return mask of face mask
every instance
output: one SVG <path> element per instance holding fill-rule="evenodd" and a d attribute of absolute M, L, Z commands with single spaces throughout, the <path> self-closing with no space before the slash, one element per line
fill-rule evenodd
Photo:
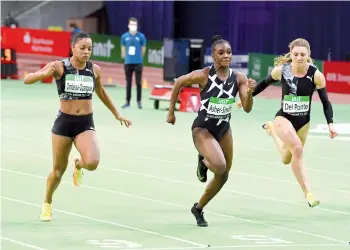
<path fill-rule="evenodd" d="M 136 32 L 137 30 L 137 25 L 129 25 L 129 31 L 132 32 Z"/>

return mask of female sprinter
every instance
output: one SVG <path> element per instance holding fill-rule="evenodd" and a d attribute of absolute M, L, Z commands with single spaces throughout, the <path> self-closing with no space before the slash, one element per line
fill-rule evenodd
<path fill-rule="evenodd" d="M 256 84 L 254 80 L 249 79 L 242 73 L 228 67 L 231 63 L 232 55 L 231 48 L 229 42 L 217 35 L 212 38 L 212 54 L 214 61 L 214 65 L 190 73 L 182 76 L 177 79 L 172 90 L 170 107 L 167 118 L 168 123 L 174 124 L 176 119 L 174 112 L 176 101 L 181 87 L 195 84 L 199 84 L 201 99 L 201 106 L 197 116 L 192 126 L 192 135 L 195 147 L 199 153 L 197 175 L 200 181 L 205 182 L 207 178 L 207 171 L 208 167 L 214 174 L 214 177 L 207 187 L 199 202 L 194 204 L 191 210 L 196 219 L 198 226 L 205 227 L 209 225 L 204 218 L 202 210 L 207 204 L 219 191 L 223 186 L 227 180 L 232 163 L 233 148 L 232 141 L 232 134 L 230 126 L 231 110 L 238 91 L 243 104 L 243 109 L 248 113 L 251 111 L 253 103 L 252 92 Z"/>
<path fill-rule="evenodd" d="M 46 221 L 51 221 L 52 217 L 52 196 L 59 184 L 68 164 L 68 160 L 73 142 L 82 158 L 75 157 L 74 166 L 73 182 L 76 187 L 81 184 L 83 174 L 82 169 L 92 171 L 96 169 L 99 162 L 100 154 L 96 136 L 93 118 L 92 101 L 92 95 L 95 90 L 98 97 L 113 114 L 117 120 L 128 127 L 133 123 L 120 114 L 113 104 L 107 92 L 104 88 L 102 82 L 102 75 L 99 67 L 88 60 L 91 55 L 92 45 L 92 41 L 89 35 L 83 32 L 79 32 L 72 38 L 72 57 L 61 61 L 50 62 L 43 68 L 34 73 L 29 74 L 24 80 L 24 84 L 32 84 L 40 80 L 53 75 L 56 81 L 58 93 L 60 100 L 60 107 L 52 129 L 53 161 L 53 169 L 47 180 L 46 195 L 39 220 Z"/>
<path fill-rule="evenodd" d="M 316 199 L 310 189 L 305 166 L 303 160 L 303 148 L 309 131 L 311 106 L 312 96 L 316 88 L 323 105 L 324 112 L 329 128 L 330 137 L 333 138 L 338 135 L 333 126 L 333 110 L 327 94 L 325 77 L 312 63 L 310 46 L 307 40 L 300 38 L 293 40 L 289 45 L 290 52 L 275 59 L 275 66 L 270 75 L 259 82 L 254 90 L 253 95 L 254 96 L 260 93 L 272 83 L 280 81 L 282 86 L 282 92 L 281 109 L 277 112 L 274 122 L 269 121 L 262 126 L 274 139 L 283 163 L 287 164 L 291 163 L 293 172 L 303 192 L 309 206 L 312 207 L 319 205 L 320 201 Z M 241 107 L 240 102 L 237 107 Z"/>

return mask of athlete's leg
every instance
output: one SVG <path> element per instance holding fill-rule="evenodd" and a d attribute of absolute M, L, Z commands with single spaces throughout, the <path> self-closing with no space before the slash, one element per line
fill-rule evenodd
<path fill-rule="evenodd" d="M 208 225 L 204 218 L 202 210 L 209 202 L 210 200 L 214 198 L 224 185 L 228 178 L 228 174 L 230 170 L 232 163 L 233 148 L 232 143 L 232 133 L 230 128 L 221 138 L 219 143 L 213 138 L 214 141 L 211 146 L 213 149 L 208 148 L 204 148 L 203 145 L 199 145 L 201 138 L 195 138 L 195 144 L 197 149 L 200 154 L 204 156 L 207 165 L 214 173 L 214 177 L 208 184 L 204 193 L 200 199 L 198 203 L 195 203 L 191 210 L 195 217 L 197 221 L 198 226 L 206 226 Z M 210 154 L 216 150 L 215 154 L 219 155 L 220 161 L 219 159 L 220 165 L 225 163 L 225 167 L 222 166 L 218 167 L 215 163 L 215 157 Z M 209 132 L 201 132 L 204 134 L 199 136 L 200 137 L 208 138 L 210 134 Z M 218 171 L 213 171 L 214 165 L 220 170 Z M 218 145 L 221 149 L 219 151 Z M 222 168 L 224 170 L 222 173 Z M 205 134 L 209 133 L 209 135 Z"/>
<path fill-rule="evenodd" d="M 72 139 L 67 137 L 52 134 L 53 161 L 53 170 L 49 175 L 47 179 L 47 187 L 45 199 L 45 203 L 52 204 L 52 198 L 53 194 L 60 182 L 63 175 L 66 170 L 68 163 L 69 156 L 72 146 Z"/>
<path fill-rule="evenodd" d="M 72 146 L 72 139 L 68 137 L 60 136 L 61 135 L 52 134 L 53 163 L 53 168 L 47 179 L 46 189 L 46 193 L 41 215 L 40 218 L 43 221 L 51 221 L 51 208 L 52 198 L 53 194 L 58 186 L 65 171 L 67 167 L 68 163 L 69 154 L 71 150 Z"/>
<path fill-rule="evenodd" d="M 224 173 L 226 167 L 226 163 L 225 158 L 219 143 L 207 129 L 199 127 L 197 127 L 192 130 L 194 144 L 196 148 L 200 155 L 204 157 L 204 162 L 207 167 L 215 174 L 220 174 Z"/>
<path fill-rule="evenodd" d="M 286 148 L 290 151 L 292 156 L 291 163 L 292 169 L 295 176 L 304 193 L 305 197 L 306 197 L 309 191 L 309 187 L 307 175 L 303 160 L 303 144 L 290 121 L 283 117 L 277 116 L 274 122 L 274 128 L 278 137 L 279 137 L 284 144 Z M 299 132 L 304 135 L 305 132 L 308 128 L 308 126 L 304 126 L 304 128 Z M 305 138 L 306 140 L 306 135 Z"/>
<path fill-rule="evenodd" d="M 304 148 L 304 146 L 306 142 L 307 137 L 309 130 L 310 124 L 309 122 L 306 124 L 297 131 L 297 134 L 301 141 Z M 320 201 L 315 198 L 312 192 L 309 191 L 306 195 L 306 198 L 310 207 L 314 207 L 320 204 Z M 303 166 L 305 169 L 304 165 Z"/>
<path fill-rule="evenodd" d="M 297 132 L 297 134 L 301 141 L 303 146 L 303 148 L 306 142 L 307 137 L 309 130 L 310 124 L 308 121 L 308 123 L 302 126 Z"/>
<path fill-rule="evenodd" d="M 80 134 L 75 137 L 74 143 L 82 158 L 76 157 L 74 160 L 75 166 L 73 178 L 74 184 L 78 187 L 81 183 L 82 173 L 82 169 L 85 169 L 89 171 L 92 171 L 96 169 L 99 163 L 100 157 L 100 152 L 96 135 L 96 132 L 93 130 L 87 130 Z"/>
<path fill-rule="evenodd" d="M 265 129 L 267 133 L 273 137 L 275 141 L 275 143 L 280 154 L 282 162 L 286 165 L 290 163 L 292 158 L 292 154 L 290 150 L 286 147 L 282 140 L 280 139 L 275 130 L 274 126 L 272 122 L 268 121 L 265 125 Z M 304 147 L 309 129 L 309 123 L 308 123 L 303 126 L 297 131 L 297 134 L 302 143 L 303 147 Z"/>
<path fill-rule="evenodd" d="M 291 162 L 292 156 L 292 155 L 290 151 L 279 137 L 276 132 L 273 123 L 270 121 L 269 121 L 265 123 L 264 127 L 267 133 L 271 136 L 272 136 L 275 142 L 277 148 L 280 154 L 282 162 L 287 165 L 288 164 Z"/>
<path fill-rule="evenodd" d="M 232 134 L 231 129 L 229 129 L 223 136 L 220 140 L 219 144 L 224 156 L 225 160 L 225 171 L 222 173 L 214 173 L 214 177 L 209 183 L 207 186 L 205 191 L 198 203 L 197 207 L 203 209 L 212 198 L 219 192 L 226 182 L 227 181 L 229 172 L 231 168 L 232 162 L 233 149 Z"/>

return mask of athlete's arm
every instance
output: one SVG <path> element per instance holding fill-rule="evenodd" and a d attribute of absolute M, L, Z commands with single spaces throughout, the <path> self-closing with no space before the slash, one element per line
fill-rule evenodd
<path fill-rule="evenodd" d="M 208 78 L 209 68 L 203 68 L 205 69 L 192 71 L 191 73 L 181 76 L 177 78 L 173 86 L 171 94 L 170 102 L 169 113 L 174 113 L 176 103 L 180 89 L 184 86 L 190 86 L 196 84 L 198 84 L 202 90 L 205 87 L 207 76 Z"/>
<path fill-rule="evenodd" d="M 333 111 L 332 106 L 328 98 L 328 96 L 326 88 L 326 83 L 324 75 L 318 70 L 315 73 L 314 77 L 314 81 L 317 89 L 318 94 L 323 105 L 324 114 L 326 118 L 328 124 L 333 123 Z"/>
<path fill-rule="evenodd" d="M 252 94 L 254 87 L 251 87 L 250 84 L 253 84 L 253 81 L 256 82 L 254 80 L 250 79 L 248 80 L 247 76 L 244 74 L 240 72 L 237 72 L 237 78 L 239 86 L 239 92 L 240 100 L 242 104 L 243 108 L 246 113 L 248 113 L 252 110 L 253 102 L 253 98 Z"/>
<path fill-rule="evenodd" d="M 130 121 L 121 115 L 113 103 L 108 93 L 104 87 L 102 81 L 102 75 L 101 70 L 99 66 L 93 63 L 93 67 L 94 73 L 96 77 L 96 84 L 95 91 L 97 95 L 99 98 L 103 103 L 111 112 L 115 117 L 117 119 L 123 124 L 123 122 L 128 127 L 131 125 L 131 121 Z"/>
<path fill-rule="evenodd" d="M 51 76 L 52 75 L 56 76 L 55 77 L 56 79 L 57 75 L 59 75 L 57 71 L 58 71 L 60 65 L 62 65 L 61 63 L 57 61 L 54 61 L 47 64 L 42 68 L 33 73 L 29 73 L 25 78 L 24 80 L 24 84 L 32 84 L 36 82 Z"/>
<path fill-rule="evenodd" d="M 282 72 L 282 67 L 284 66 L 280 65 L 282 66 L 278 66 L 273 69 L 270 75 L 259 81 L 255 88 L 253 92 L 253 96 L 255 96 L 257 95 L 267 88 L 270 84 L 275 83 L 281 80 Z"/>
<path fill-rule="evenodd" d="M 322 103 L 325 117 L 327 121 L 329 128 L 331 138 L 334 138 L 337 134 L 334 129 L 333 126 L 333 111 L 332 106 L 328 98 L 328 96 L 326 88 L 326 81 L 324 76 L 318 69 L 315 73 L 314 78 L 314 82 L 316 86 L 318 94 Z"/>

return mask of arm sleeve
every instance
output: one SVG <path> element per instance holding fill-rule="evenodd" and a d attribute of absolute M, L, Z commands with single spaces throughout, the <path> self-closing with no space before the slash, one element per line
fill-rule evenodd
<path fill-rule="evenodd" d="M 332 106 L 328 98 L 327 92 L 325 86 L 324 88 L 318 89 L 317 90 L 321 101 L 323 106 L 324 114 L 326 118 L 328 124 L 331 123 L 333 123 L 333 111 Z"/>
<path fill-rule="evenodd" d="M 259 81 L 254 90 L 252 94 L 254 96 L 259 94 L 260 93 L 270 85 L 270 84 L 278 82 L 280 80 L 274 80 L 271 75 L 271 74 L 269 75 L 260 81 Z"/>

